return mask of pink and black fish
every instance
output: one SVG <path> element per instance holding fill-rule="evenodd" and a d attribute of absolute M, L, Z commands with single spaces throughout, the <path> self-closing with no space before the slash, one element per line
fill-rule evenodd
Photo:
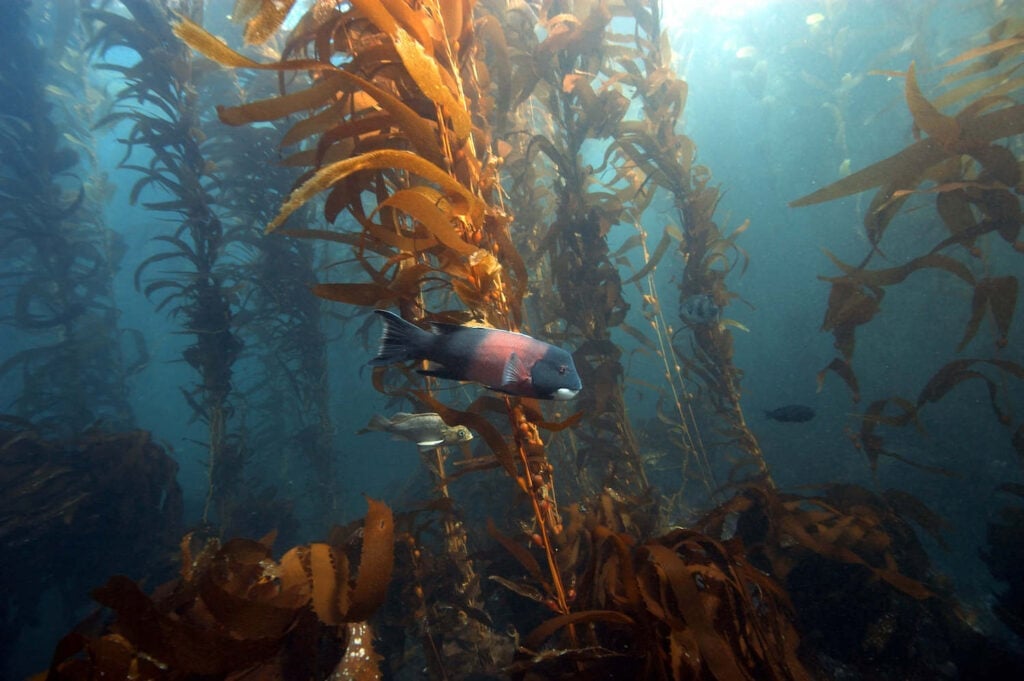
<path fill-rule="evenodd" d="M 513 395 L 546 399 L 567 400 L 573 398 L 583 387 L 571 355 L 565 350 L 523 334 L 495 329 L 436 323 L 432 324 L 433 332 L 428 332 L 386 310 L 374 310 L 385 322 L 378 355 L 369 363 L 375 367 L 411 360 L 428 360 L 442 366 L 419 372 L 426 375 L 455 380 L 477 382 L 493 390 Z"/>

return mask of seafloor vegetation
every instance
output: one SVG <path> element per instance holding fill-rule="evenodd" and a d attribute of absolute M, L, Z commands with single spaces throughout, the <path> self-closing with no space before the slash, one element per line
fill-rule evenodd
<path fill-rule="evenodd" d="M 0 657 L 14 658 L 16 642 L 54 586 L 71 615 L 88 591 L 101 608 L 62 636 L 40 678 L 265 679 L 383 678 L 908 679 L 1016 677 L 1024 668 L 1015 636 L 1024 636 L 1023 506 L 1011 504 L 990 520 L 985 561 L 1003 586 L 993 607 L 1003 634 L 980 629 L 926 550 L 943 542 L 946 519 L 907 490 L 837 480 L 811 488 L 781 489 L 743 406 L 733 333 L 746 328 L 721 312 L 741 297 L 731 288 L 757 254 L 740 245 L 750 220 L 731 223 L 717 214 L 722 193 L 682 124 L 690 91 L 676 67 L 657 1 L 318 0 L 289 31 L 281 27 L 295 0 L 237 0 L 231 15 L 243 34 L 233 48 L 207 31 L 237 34 L 237 26 L 205 20 L 203 3 L 190 0 L 48 2 L 42 14 L 15 0 L 0 13 L 0 249 L 4 323 L 11 329 L 0 363 L 9 404 L 0 432 Z M 835 356 L 817 376 L 848 387 L 855 425 L 847 434 L 873 471 L 896 460 L 935 476 L 952 476 L 942 462 L 915 460 L 886 445 L 968 384 L 981 384 L 986 400 L 965 418 L 992 415 L 1015 451 L 1024 457 L 1023 364 L 1012 340 L 1021 252 L 1024 20 L 1007 5 L 986 36 L 944 61 L 936 92 L 922 91 L 914 60 L 897 73 L 913 123 L 913 144 L 791 203 L 796 208 L 874 190 L 863 214 L 863 255 L 849 263 L 833 255 L 822 329 L 834 336 Z M 336 480 L 347 472 L 333 445 L 340 414 L 330 408 L 331 333 L 375 341 L 374 308 L 391 308 L 415 323 L 468 324 L 522 331 L 570 349 L 585 388 L 573 402 L 550 402 L 452 385 L 403 365 L 374 368 L 349 396 L 378 391 L 395 411 L 429 411 L 474 433 L 473 445 L 421 448 L 423 485 L 413 498 L 366 499 L 366 518 L 341 527 Z M 107 222 L 96 135 L 115 131 L 122 170 L 133 173 L 128 199 L 155 223 L 154 248 L 135 267 L 133 285 L 172 323 L 182 342 L 180 393 L 198 424 L 206 484 L 194 518 L 185 517 L 175 455 L 138 428 L 129 397 L 131 378 L 150 362 L 144 332 L 121 328 L 115 278 L 125 248 Z M 969 298 L 970 317 L 939 365 L 921 385 L 865 385 L 857 334 L 873 326 L 893 291 L 911 287 L 925 273 L 946 278 L 935 294 Z M 911 230 L 915 252 L 894 262 L 887 254 L 894 230 Z M 626 393 L 631 380 L 652 397 L 642 424 Z M 629 377 L 636 355 L 654 362 L 658 379 Z M 274 479 L 298 478 L 302 497 L 287 496 Z M 806 421 L 815 412 L 783 408 L 774 418 Z M 1000 490 L 1008 500 L 1024 497 L 1024 487 L 1008 482 Z M 110 76 L 105 93 L 91 83 L 96 69 Z"/>

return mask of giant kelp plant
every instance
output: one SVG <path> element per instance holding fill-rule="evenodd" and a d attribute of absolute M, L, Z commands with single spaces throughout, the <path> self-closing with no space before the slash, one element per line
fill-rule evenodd
<path fill-rule="evenodd" d="M 1014 389 L 1024 381 L 1024 367 L 1010 350 L 1009 339 L 1018 301 L 1018 261 L 1024 247 L 1021 237 L 1022 163 L 1020 137 L 1024 132 L 1024 104 L 1019 101 L 1024 82 L 1019 73 L 1024 53 L 1024 25 L 1019 18 L 1007 18 L 990 28 L 985 45 L 964 51 L 940 66 L 946 73 L 939 84 L 941 93 L 929 99 L 921 90 L 913 61 L 904 73 L 892 74 L 904 78 L 904 99 L 913 119 L 914 143 L 898 153 L 791 203 L 802 207 L 876 189 L 862 221 L 869 247 L 859 264 L 847 264 L 828 254 L 842 274 L 824 278 L 831 288 L 822 329 L 833 334 L 838 355 L 819 374 L 820 385 L 831 370 L 843 379 L 858 403 L 864 390 L 853 367 L 856 331 L 876 318 L 888 293 L 914 275 L 929 270 L 942 274 L 970 295 L 963 336 L 948 339 L 949 353 L 915 396 L 887 395 L 871 400 L 860 417 L 860 429 L 851 437 L 876 471 L 880 461 L 887 457 L 934 472 L 938 470 L 886 448 L 882 428 L 914 425 L 920 429 L 928 406 L 946 399 L 963 383 L 982 382 L 996 423 L 1005 428 L 1014 451 L 1024 456 L 1024 422 L 1015 408 Z M 1009 507 L 989 527 L 991 550 L 984 554 L 996 577 L 1010 583 L 996 612 L 1012 630 L 1019 631 L 1020 616 L 1019 582 L 1005 566 L 1017 550 L 1010 545 L 1005 518 L 1018 515 L 1017 507 Z M 895 230 L 916 230 L 927 238 L 925 251 L 913 253 L 901 263 L 879 268 L 878 261 L 887 259 L 885 237 Z M 915 201 L 932 208 L 943 232 L 926 231 L 929 222 L 907 216 Z M 1006 485 L 1001 489 L 1019 496 L 1018 486 Z"/>
<path fill-rule="evenodd" d="M 29 626 L 66 628 L 86 603 L 85 592 L 113 569 L 140 577 L 159 574 L 181 528 L 181 491 L 176 482 L 177 463 L 145 433 L 134 429 L 134 417 L 128 401 L 129 371 L 147 360 L 141 333 L 121 331 L 112 282 L 124 250 L 120 237 L 104 223 L 102 200 L 106 182 L 96 165 L 87 112 L 99 98 L 88 84 L 83 32 L 76 26 L 77 8 L 67 5 L 55 8 L 52 21 L 32 24 L 26 3 L 6 3 L 0 16 L 0 269 L 5 288 L 0 366 L 4 402 L 0 440 L 0 583 L 0 673 L 8 673 L 18 651 L 35 643 Z M 45 49 L 35 36 L 48 35 Z"/>
<path fill-rule="evenodd" d="M 823 329 L 833 334 L 839 354 L 818 374 L 820 383 L 831 370 L 846 382 L 856 403 L 862 391 L 852 365 L 856 329 L 876 317 L 888 288 L 903 282 L 915 272 L 931 269 L 950 274 L 972 290 L 969 320 L 955 352 L 967 350 L 987 317 L 994 333 L 993 355 L 957 358 L 941 366 L 914 399 L 891 396 L 873 401 L 865 410 L 858 442 L 875 467 L 881 456 L 891 456 L 877 431 L 879 425 L 905 426 L 917 421 L 919 409 L 940 400 L 965 380 L 980 379 L 986 384 L 995 418 L 1010 430 L 1016 447 L 1024 430 L 1005 405 L 1004 380 L 1024 380 L 1024 367 L 999 353 L 1006 347 L 1018 297 L 1018 279 L 1011 274 L 1016 253 L 1021 253 L 1020 160 L 1011 147 L 998 141 L 1024 134 L 1024 106 L 1015 98 L 1024 83 L 1015 73 L 1021 64 L 1022 44 L 1019 21 L 1006 20 L 990 29 L 990 44 L 966 52 L 947 62 L 944 67 L 969 64 L 942 79 L 947 91 L 930 102 L 920 90 L 913 62 L 905 73 L 904 99 L 913 117 L 916 142 L 901 152 L 793 202 L 792 206 L 805 206 L 878 188 L 864 216 L 864 228 L 870 248 L 859 264 L 849 265 L 829 255 L 843 274 L 827 278 L 831 288 Z M 868 266 L 885 256 L 883 240 L 895 218 L 912 197 L 933 195 L 936 213 L 948 234 L 922 253 L 899 265 L 881 268 Z M 943 114 L 940 109 L 960 105 L 956 115 Z"/>
<path fill-rule="evenodd" d="M 118 92 L 114 108 L 98 125 L 128 130 L 122 141 L 128 147 L 121 166 L 141 174 L 132 187 L 131 200 L 169 218 L 170 232 L 154 237 L 160 251 L 141 262 L 136 271 L 135 285 L 170 313 L 194 341 L 183 353 L 183 359 L 199 373 L 199 382 L 181 389 L 196 418 L 207 426 L 206 450 L 209 479 L 204 515 L 227 534 L 261 532 L 269 523 L 284 531 L 294 507 L 285 489 L 263 481 L 268 477 L 308 484 L 322 507 L 336 508 L 331 487 L 331 428 L 326 390 L 326 356 L 318 302 L 305 293 L 313 278 L 313 248 L 293 240 L 255 238 L 289 187 L 288 168 L 277 167 L 277 180 L 268 172 L 254 178 L 251 169 L 265 168 L 277 158 L 270 136 L 256 129 L 228 136 L 225 126 L 197 109 L 200 96 L 207 91 L 255 93 L 268 86 L 270 78 L 238 80 L 202 70 L 170 32 L 169 12 L 164 3 L 126 3 L 130 18 L 110 8 L 86 12 L 95 32 L 93 46 L 102 57 L 114 48 L 126 48 L 137 57 L 133 64 L 107 63 L 98 66 L 122 74 L 126 85 Z M 201 16 L 200 3 L 177 8 Z M 303 507 L 306 517 L 314 517 L 317 510 Z M 308 462 L 313 473 L 306 477 L 302 472 Z M 279 409 L 282 404 L 296 405 L 292 410 Z"/>
<path fill-rule="evenodd" d="M 737 241 L 748 223 L 727 231 L 714 218 L 721 195 L 680 126 L 689 92 L 674 70 L 657 2 L 598 0 L 516 5 L 466 0 L 314 2 L 285 40 L 279 54 L 246 57 L 203 29 L 196 13 L 179 14 L 174 33 L 220 65 L 279 74 L 279 92 L 239 104 L 218 102 L 221 122 L 280 136 L 285 166 L 303 170 L 267 231 L 324 246 L 335 264 L 312 292 L 352 312 L 392 306 L 413 322 L 476 323 L 573 344 L 586 386 L 576 415 L 528 398 L 447 390 L 407 365 L 374 369 L 371 383 L 394 404 L 439 412 L 447 423 L 469 426 L 483 443 L 456 462 L 443 447 L 421 453 L 433 485 L 429 498 L 396 517 L 373 501 L 363 528 L 338 529 L 326 543 L 298 547 L 274 559 L 270 541 L 183 542 L 180 578 L 151 595 L 117 577 L 94 594 L 115 616 L 101 631 L 72 634 L 61 643 L 49 675 L 54 678 L 141 674 L 155 678 L 405 678 L 493 678 L 803 679 L 857 672 L 871 678 L 935 677 L 949 658 L 967 666 L 979 640 L 963 628 L 906 519 L 932 530 L 941 523 L 910 495 L 835 484 L 808 496 L 778 491 L 740 406 L 740 370 L 733 364 L 731 322 L 719 315 L 668 322 L 652 275 L 676 251 L 681 309 L 696 297 L 720 309 L 735 298 L 726 281 L 746 263 Z M 622 333 L 665 367 L 657 411 L 685 473 L 679 490 L 652 490 L 625 397 Z M 295 2 L 238 0 L 234 10 L 247 43 L 266 46 Z M 266 247 L 254 298 L 290 297 L 306 261 Z M 195 175 L 241 196 L 252 171 L 223 137 Z M 667 197 L 673 220 L 648 249 L 649 207 Z M 466 480 L 500 490 L 481 514 L 462 493 Z M 320 332 L 313 321 L 272 328 L 262 342 Z M 650 331 L 629 324 L 627 299 L 635 284 Z M 152 61 L 205 69 L 165 43 Z M 638 230 L 616 253 L 606 239 L 618 222 Z M 688 528 L 664 529 L 697 506 L 712 506 Z M 171 181 L 159 155 L 142 182 Z M 156 283 L 156 290 L 189 291 L 190 279 Z M 283 353 L 280 376 L 295 376 L 299 366 Z M 930 643 L 907 653 L 911 637 L 922 631 Z M 327 225 L 309 225 L 311 208 L 320 208 Z M 360 573 L 348 574 L 361 542 Z M 150 262 L 182 258 L 177 250 Z"/>
<path fill-rule="evenodd" d="M 212 504 L 226 502 L 229 490 L 237 487 L 246 452 L 242 434 L 230 432 L 232 368 L 244 346 L 231 321 L 235 311 L 229 291 L 234 282 L 231 271 L 224 268 L 224 249 L 233 236 L 213 207 L 216 179 L 201 150 L 202 134 L 190 54 L 180 46 L 168 29 L 167 11 L 162 5 L 138 0 L 122 3 L 131 12 L 130 18 L 109 10 L 93 10 L 86 15 L 96 26 L 92 44 L 101 58 L 116 46 L 136 53 L 139 59 L 129 67 L 107 62 L 99 67 L 122 74 L 125 84 L 115 98 L 115 109 L 97 124 L 129 123 L 131 127 L 123 141 L 126 147 L 124 166 L 138 146 L 153 154 L 146 165 L 126 165 L 140 174 L 130 193 L 133 203 L 148 188 L 164 189 L 173 198 L 143 203 L 146 208 L 176 216 L 172 233 L 156 237 L 167 249 L 144 260 L 136 269 L 136 286 L 141 289 L 141 276 L 156 264 L 175 261 L 183 274 L 151 280 L 143 288 L 146 296 L 159 296 L 158 309 L 168 308 L 194 337 L 194 343 L 183 352 L 184 360 L 199 373 L 199 383 L 183 392 L 196 414 L 209 428 L 208 454 L 209 490 L 203 516 L 207 517 Z M 201 4 L 185 4 L 182 11 L 201 13 Z"/>
<path fill-rule="evenodd" d="M 95 96 L 83 84 L 80 33 L 55 34 L 52 50 L 46 51 L 30 41 L 28 14 L 18 2 L 5 12 L 0 58 L 4 95 L 0 108 L 0 274 L 10 294 L 0 318 L 5 327 L 5 356 L 0 357 L 0 377 L 6 386 L 19 386 L 16 391 L 5 390 L 3 398 L 13 400 L 13 412 L 67 438 L 104 418 L 113 427 L 130 427 L 133 418 L 126 394 L 124 366 L 111 281 L 124 251 L 119 237 L 105 225 L 90 162 L 90 135 L 75 101 Z M 62 81 L 63 87 L 44 88 L 49 79 Z M 73 17 L 65 17 L 65 24 L 73 25 Z"/>

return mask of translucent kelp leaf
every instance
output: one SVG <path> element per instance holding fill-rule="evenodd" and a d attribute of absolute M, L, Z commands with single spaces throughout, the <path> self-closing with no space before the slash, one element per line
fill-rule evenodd
<path fill-rule="evenodd" d="M 982 164 L 985 173 L 991 178 L 1011 188 L 1017 186 L 1021 179 L 1021 167 L 1014 153 L 1004 146 L 993 144 L 971 150 L 971 155 Z"/>
<path fill-rule="evenodd" d="M 431 38 L 424 25 L 423 17 L 411 7 L 406 0 L 353 0 L 352 5 L 371 21 L 379 30 L 394 41 L 399 30 L 403 30 L 410 34 L 425 48 L 429 50 L 429 54 L 433 58 Z"/>
<path fill-rule="evenodd" d="M 417 263 L 399 270 L 393 280 L 387 284 L 373 283 L 326 283 L 316 284 L 312 288 L 313 293 L 321 298 L 358 306 L 383 308 L 392 307 L 403 301 L 415 300 L 420 290 L 420 284 L 425 276 L 434 270 L 428 265 Z"/>
<path fill-rule="evenodd" d="M 245 44 L 261 44 L 265 42 L 281 27 L 296 0 L 236 0 L 232 14 L 235 21 L 246 21 L 244 36 Z"/>
<path fill-rule="evenodd" d="M 508 553 L 515 558 L 531 577 L 544 585 L 549 594 L 552 590 L 543 579 L 540 566 L 536 559 L 526 547 L 507 536 L 498 529 L 491 518 L 487 518 L 487 531 L 489 535 L 505 548 Z"/>
<path fill-rule="evenodd" d="M 976 334 L 987 309 L 991 311 L 998 335 L 997 344 L 1001 347 L 1005 346 L 1016 306 L 1018 294 L 1018 280 L 1011 276 L 984 279 L 979 281 L 974 290 L 971 314 L 964 336 L 957 348 L 958 353 L 962 351 Z"/>
<path fill-rule="evenodd" d="M 479 18 L 476 24 L 475 30 L 476 38 L 486 49 L 488 58 L 487 63 L 497 89 L 495 96 L 495 108 L 502 116 L 510 113 L 512 90 L 512 65 L 509 49 L 502 26 L 495 16 L 489 14 Z M 508 155 L 499 148 L 499 155 L 504 156 Z M 449 4 L 455 4 L 461 0 L 455 0 Z M 508 144 L 502 140 L 499 144 Z"/>
<path fill-rule="evenodd" d="M 314 109 L 332 103 L 345 82 L 343 78 L 335 74 L 329 74 L 308 88 L 268 99 L 250 102 L 242 105 L 230 107 L 218 107 L 218 116 L 224 124 L 236 126 L 254 122 L 272 121 L 293 114 Z"/>
<path fill-rule="evenodd" d="M 391 510 L 386 504 L 367 497 L 368 509 L 363 530 L 363 540 L 358 574 L 351 595 L 351 604 L 344 617 L 348 621 L 364 621 L 384 602 L 394 563 L 394 522 Z"/>
<path fill-rule="evenodd" d="M 400 210 L 424 226 L 443 245 L 461 255 L 467 256 L 477 251 L 478 247 L 465 241 L 452 225 L 451 212 L 444 209 L 448 202 L 434 190 L 428 187 L 415 187 L 397 191 L 380 204 L 380 208 L 392 207 Z M 468 206 L 462 194 L 454 195 L 464 200 L 461 202 Z"/>
<path fill-rule="evenodd" d="M 905 87 L 905 96 L 908 107 L 913 117 L 915 126 L 935 138 L 945 147 L 951 149 L 959 142 L 961 132 L 960 125 L 955 118 L 942 114 L 922 94 L 917 83 L 915 65 L 912 61 L 906 74 Z"/>
<path fill-rule="evenodd" d="M 996 52 L 1000 52 L 1006 50 L 1024 48 L 1024 36 L 1018 35 L 1010 38 L 1002 40 L 983 46 L 969 50 L 948 61 L 942 65 L 943 68 Z"/>
<path fill-rule="evenodd" d="M 950 233 L 955 236 L 976 227 L 977 223 L 966 193 L 962 188 L 940 193 L 936 198 L 936 207 L 939 214 Z"/>
<path fill-rule="evenodd" d="M 424 94 L 437 105 L 451 118 L 454 131 L 460 145 L 468 138 L 472 130 L 468 109 L 461 96 L 453 88 L 454 82 L 422 44 L 416 40 L 402 28 L 398 28 L 395 38 L 395 46 L 406 68 Z"/>
<path fill-rule="evenodd" d="M 951 361 L 939 369 L 929 380 L 918 396 L 917 404 L 922 405 L 929 402 L 936 402 L 942 399 L 950 391 L 966 379 L 979 378 L 989 380 L 982 374 L 967 369 L 977 360 L 969 359 Z"/>
<path fill-rule="evenodd" d="M 340 550 L 323 543 L 314 543 L 309 546 L 308 557 L 310 582 L 312 586 L 311 593 L 312 606 L 319 620 L 325 624 L 335 626 L 342 623 L 348 610 L 349 598 L 349 568 L 347 556 Z"/>
<path fill-rule="evenodd" d="M 860 401 L 859 384 L 851 365 L 846 360 L 836 357 L 825 368 L 818 372 L 817 377 L 817 391 L 820 392 L 823 388 L 825 379 L 827 372 L 832 371 L 842 379 L 851 391 L 852 395 L 852 400 L 856 403 Z"/>
<path fill-rule="evenodd" d="M 299 60 L 269 64 L 262 64 L 246 57 L 228 47 L 223 41 L 208 32 L 196 23 L 185 17 L 179 15 L 179 19 L 173 26 L 173 30 L 176 35 L 189 46 L 215 62 L 222 65 L 237 68 L 246 68 L 276 70 L 301 69 L 326 69 L 331 70 L 335 68 L 331 64 L 314 60 Z"/>
<path fill-rule="evenodd" d="M 621 283 L 624 285 L 629 284 L 644 277 L 653 271 L 667 251 L 673 240 L 678 233 L 667 227 L 663 232 L 660 240 L 651 255 L 649 259 L 641 269 L 626 280 Z"/>
<path fill-rule="evenodd" d="M 528 650 L 538 650 L 546 640 L 560 629 L 578 624 L 598 622 L 628 626 L 635 626 L 636 622 L 626 614 L 615 610 L 586 610 L 560 615 L 548 620 L 538 626 L 525 637 L 522 644 Z"/>
<path fill-rule="evenodd" d="M 801 207 L 833 200 L 868 190 L 888 182 L 891 177 L 898 175 L 914 176 L 950 155 L 931 137 L 917 142 L 898 153 L 850 175 L 834 183 L 789 203 L 789 207 Z"/>
<path fill-rule="evenodd" d="M 385 307 L 392 306 L 396 298 L 395 293 L 389 286 L 373 283 L 327 283 L 314 285 L 311 290 L 317 296 L 325 299 L 352 305 L 362 306 Z"/>
<path fill-rule="evenodd" d="M 707 666 L 714 678 L 726 680 L 747 678 L 733 652 L 719 633 L 707 610 L 692 574 L 678 554 L 666 547 L 655 544 L 648 544 L 641 549 L 640 560 L 654 570 L 663 586 L 659 591 L 659 600 L 670 594 L 673 600 L 663 600 L 666 613 L 675 612 L 678 619 L 685 622 L 685 627 L 692 631 L 698 645 L 700 658 Z M 644 599 L 649 599 L 654 595 L 649 592 Z"/>
<path fill-rule="evenodd" d="M 339 69 L 328 62 L 306 59 L 267 63 L 256 62 L 240 54 L 190 20 L 182 18 L 174 27 L 174 33 L 191 47 L 217 63 L 230 67 L 280 71 L 297 70 L 311 70 L 330 71 L 332 75 L 347 83 L 352 91 L 364 91 L 376 100 L 394 116 L 418 152 L 430 161 L 439 164 L 444 161 L 432 124 L 417 114 L 399 98 L 374 84 L 349 72 Z M 264 109 L 270 104 L 264 102 Z"/>
<path fill-rule="evenodd" d="M 320 169 L 310 178 L 293 192 L 272 222 L 267 226 L 266 231 L 270 232 L 277 228 L 295 211 L 301 207 L 318 193 L 356 172 L 367 170 L 401 169 L 424 178 L 438 185 L 445 191 L 463 195 L 472 207 L 471 217 L 476 218 L 483 215 L 483 207 L 479 199 L 448 174 L 435 165 L 413 152 L 398 150 L 386 149 L 368 153 L 331 164 Z"/>

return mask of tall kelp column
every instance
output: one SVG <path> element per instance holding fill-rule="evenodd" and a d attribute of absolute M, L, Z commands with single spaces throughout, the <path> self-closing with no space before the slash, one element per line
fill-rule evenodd
<path fill-rule="evenodd" d="M 208 489 L 202 517 L 229 534 L 263 532 L 269 524 L 284 530 L 292 511 L 281 493 L 258 477 L 260 465 L 271 479 L 307 481 L 320 505 L 334 507 L 331 470 L 331 425 L 327 407 L 325 338 L 320 327 L 320 303 L 307 295 L 308 282 L 313 279 L 313 249 L 308 243 L 262 238 L 261 227 L 276 212 L 290 184 L 290 169 L 274 164 L 278 151 L 265 130 L 236 131 L 220 123 L 200 102 L 212 90 L 222 97 L 273 89 L 272 77 L 237 79 L 194 63 L 191 52 L 171 34 L 171 11 L 163 0 L 130 0 L 122 6 L 87 10 L 85 16 L 94 34 L 91 45 L 99 59 L 130 54 L 129 64 L 102 62 L 95 66 L 122 78 L 111 112 L 96 123 L 120 134 L 125 150 L 120 166 L 137 174 L 129 199 L 159 217 L 161 232 L 153 237 L 158 251 L 137 266 L 134 284 L 163 311 L 167 311 L 191 340 L 181 355 L 199 379 L 180 389 L 194 416 L 204 424 Z M 197 19 L 202 15 L 202 3 L 185 3 L 176 9 Z M 244 372 L 246 359 L 258 365 L 255 371 Z"/>
<path fill-rule="evenodd" d="M 12 354 L 0 357 L 0 378 L 6 387 L 2 398 L 13 401 L 16 414 L 64 437 L 75 436 L 102 418 L 113 427 L 130 427 L 133 417 L 127 400 L 124 369 L 112 282 L 124 250 L 121 239 L 103 223 L 101 200 L 103 178 L 93 176 L 88 116 L 80 103 L 96 96 L 86 90 L 82 73 L 81 36 L 70 32 L 76 17 L 67 7 L 53 38 L 53 48 L 48 53 L 30 39 L 28 15 L 21 3 L 13 3 L 3 14 L 0 59 L 3 76 L 3 96 L 0 105 L 0 278 L 13 294 L 0 315 L 5 331 L 3 352 Z M 137 343 L 138 357 L 144 361 L 144 347 Z M 16 395 L 6 390 L 17 385 Z M 60 82 L 46 88 L 48 80 Z"/>
<path fill-rule="evenodd" d="M 232 124 L 259 121 L 320 109 L 288 131 L 289 143 L 316 136 L 319 143 L 295 154 L 312 169 L 268 229 L 278 229 L 288 216 L 320 192 L 327 191 L 325 214 L 330 222 L 343 215 L 346 229 L 336 231 L 301 229 L 281 230 L 294 236 L 318 238 L 351 246 L 351 256 L 365 274 L 365 281 L 319 284 L 314 291 L 327 299 L 370 307 L 397 306 L 407 318 L 435 321 L 461 321 L 474 317 L 498 328 L 520 328 L 527 275 L 509 234 L 509 217 L 501 204 L 498 165 L 490 150 L 486 66 L 475 58 L 477 48 L 469 4 L 456 3 L 415 11 L 403 3 L 370 3 L 337 10 L 332 6 L 315 7 L 303 18 L 287 43 L 281 63 L 261 65 L 228 49 L 190 22 L 182 22 L 177 33 L 211 58 L 231 66 L 312 72 L 309 88 L 273 99 L 220 110 L 221 119 Z M 567 594 L 556 561 L 551 537 L 560 530 L 551 472 L 536 423 L 548 425 L 536 404 L 484 396 L 461 409 L 438 402 L 427 383 L 414 374 L 404 374 L 400 385 L 385 371 L 377 370 L 374 381 L 382 389 L 399 391 L 443 414 L 451 422 L 471 426 L 489 444 L 495 463 L 505 469 L 529 500 L 537 536 L 547 563 L 546 594 L 560 611 L 568 612 Z M 283 17 L 269 4 L 246 27 L 249 40 L 266 40 Z M 448 546 L 462 545 L 456 524 L 448 523 Z M 444 483 L 444 463 L 439 454 L 433 468 Z M 467 311 L 448 308 L 457 300 Z M 465 591 L 473 578 L 467 568 Z M 498 425 L 487 417 L 498 414 Z"/>
<path fill-rule="evenodd" d="M 175 461 L 145 433 L 136 429 L 128 399 L 129 375 L 148 359 L 140 334 L 119 329 L 113 281 L 124 251 L 123 242 L 103 220 L 103 199 L 108 186 L 97 165 L 89 123 L 101 96 L 88 83 L 83 33 L 77 26 L 78 7 L 66 4 L 45 15 L 30 12 L 29 2 L 5 2 L 0 9 L 0 295 L 0 402 L 13 413 L 0 413 L 0 677 L 16 678 L 28 671 L 24 653 L 56 626 L 67 627 L 71 615 L 87 605 L 87 592 L 113 570 L 138 576 L 162 574 L 179 533 L 182 509 Z"/>
<path fill-rule="evenodd" d="M 165 5 L 145 0 L 125 0 L 130 17 L 108 10 L 92 10 L 86 17 L 95 24 L 94 48 L 101 57 L 118 47 L 139 55 L 132 65 L 105 63 L 98 67 L 122 74 L 125 84 L 115 97 L 114 109 L 98 125 L 130 124 L 123 166 L 141 175 L 130 190 L 133 204 L 147 191 L 159 191 L 157 200 L 143 201 L 143 207 L 171 215 L 173 231 L 154 237 L 164 248 L 138 265 L 135 276 L 136 287 L 159 300 L 157 310 L 167 309 L 193 338 L 193 343 L 183 351 L 183 358 L 198 374 L 199 382 L 182 392 L 197 417 L 207 425 L 209 487 L 202 518 L 208 519 L 212 505 L 223 506 L 240 483 L 240 473 L 246 452 L 240 432 L 230 433 L 232 374 L 244 345 L 232 322 L 237 310 L 230 291 L 236 283 L 233 271 L 225 264 L 228 246 L 244 229 L 239 225 L 225 225 L 216 209 L 217 179 L 202 150 L 203 135 L 191 54 L 171 33 Z M 155 264 L 174 262 L 175 271 L 143 283 L 143 275 L 151 275 Z M 185 3 L 180 10 L 201 16 L 201 3 Z M 146 164 L 129 163 L 133 153 L 152 154 Z"/>

